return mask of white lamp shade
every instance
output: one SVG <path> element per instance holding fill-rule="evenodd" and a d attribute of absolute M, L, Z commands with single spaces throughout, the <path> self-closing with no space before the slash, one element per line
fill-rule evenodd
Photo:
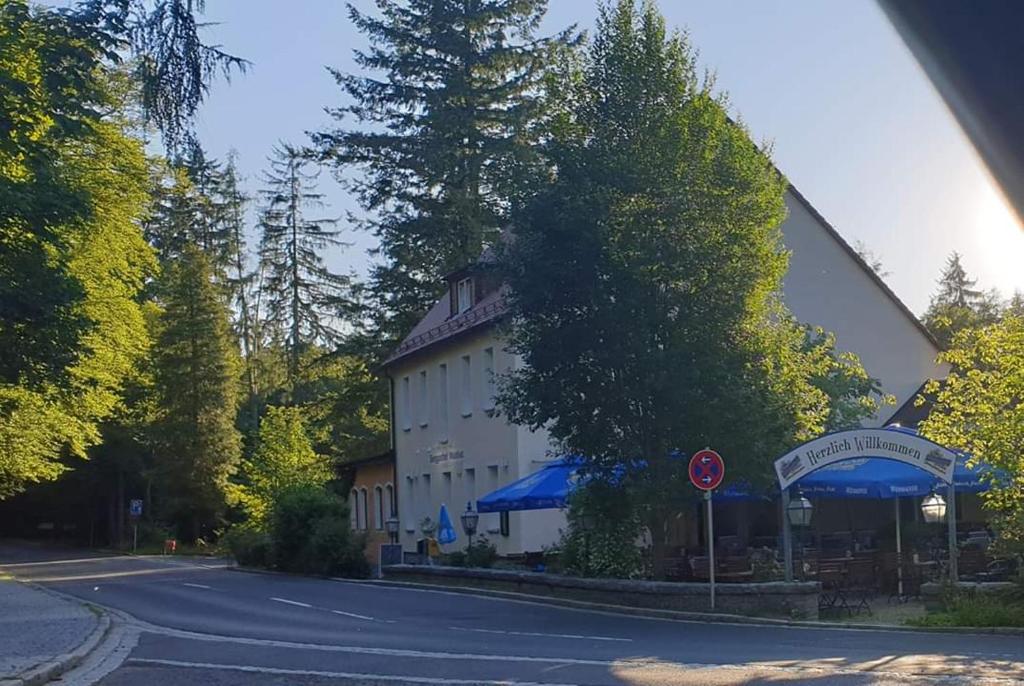
<path fill-rule="evenodd" d="M 928 523 L 938 523 L 943 521 L 946 515 L 947 505 L 944 499 L 938 494 L 933 493 L 924 498 L 921 505 L 921 510 L 925 520 Z"/>
<path fill-rule="evenodd" d="M 801 494 L 791 500 L 787 508 L 787 515 L 792 526 L 800 526 L 805 527 L 810 525 L 813 511 L 813 507 L 810 501 Z"/>

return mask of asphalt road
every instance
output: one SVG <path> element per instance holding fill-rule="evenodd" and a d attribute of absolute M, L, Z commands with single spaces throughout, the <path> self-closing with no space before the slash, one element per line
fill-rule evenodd
<path fill-rule="evenodd" d="M 0 570 L 113 610 L 118 628 L 94 660 L 64 677 L 65 685 L 99 683 L 103 686 L 194 684 L 229 685 L 337 684 L 342 683 L 465 685 L 469 684 L 641 686 L 696 684 L 770 684 L 1015 683 L 1024 679 L 1024 637 L 717 624 L 640 618 L 444 592 L 395 588 L 364 582 L 343 582 L 231 571 L 223 561 L 113 556 L 0 544 Z"/>

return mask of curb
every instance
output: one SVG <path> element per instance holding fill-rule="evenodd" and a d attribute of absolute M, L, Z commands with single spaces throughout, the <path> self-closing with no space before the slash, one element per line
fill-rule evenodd
<path fill-rule="evenodd" d="M 58 655 L 50 660 L 22 672 L 12 678 L 0 680 L 0 686 L 41 686 L 48 683 L 82 663 L 88 656 L 106 637 L 111 627 L 111 620 L 107 613 L 95 606 L 86 604 L 88 608 L 99 615 L 99 620 L 97 626 L 83 642 L 72 651 Z M 49 590 L 33 584 L 25 584 L 54 596 Z M 56 596 L 66 600 L 65 596 Z"/>
<path fill-rule="evenodd" d="M 438 591 L 495 598 L 613 614 L 646 617 L 673 621 L 714 623 L 795 628 L 864 631 L 880 631 L 906 633 L 934 633 L 947 634 L 1024 636 L 1024 628 L 1008 627 L 925 627 L 864 623 L 834 623 L 819 621 L 758 617 L 735 614 L 666 610 L 597 603 L 558 597 L 469 587 L 378 579 L 357 579 L 337 577 L 328 577 L 239 566 L 227 566 L 226 570 L 251 574 L 320 579 L 337 582 L 409 589 Z"/>

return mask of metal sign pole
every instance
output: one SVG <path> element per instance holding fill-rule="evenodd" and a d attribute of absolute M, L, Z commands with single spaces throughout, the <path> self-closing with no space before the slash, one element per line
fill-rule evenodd
<path fill-rule="evenodd" d="M 793 556 L 792 533 L 791 525 L 789 519 L 789 507 L 790 499 L 788 489 L 783 488 L 781 492 L 782 522 L 784 581 L 791 582 L 794 578 L 794 565 Z"/>
<path fill-rule="evenodd" d="M 705 491 L 705 496 L 707 512 L 707 528 L 708 534 L 707 538 L 709 566 L 710 596 L 710 609 L 715 610 L 715 560 L 713 518 L 712 491 Z"/>
<path fill-rule="evenodd" d="M 949 568 L 949 578 L 952 583 L 958 582 L 958 560 L 957 529 L 956 520 L 957 519 L 955 489 L 954 484 L 951 480 L 948 487 L 947 502 L 947 508 L 946 512 L 948 524 Z"/>

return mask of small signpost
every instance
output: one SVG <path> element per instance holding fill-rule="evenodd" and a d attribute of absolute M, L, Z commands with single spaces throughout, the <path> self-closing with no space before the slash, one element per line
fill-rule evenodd
<path fill-rule="evenodd" d="M 135 553 L 137 548 L 138 521 L 141 517 L 143 513 L 143 499 L 132 499 L 129 503 L 129 515 L 133 524 L 133 553 Z"/>
<path fill-rule="evenodd" d="M 713 450 L 706 448 L 695 453 L 691 458 L 688 471 L 690 479 L 694 486 L 703 491 L 706 504 L 707 537 L 708 549 L 710 598 L 710 609 L 715 610 L 715 566 L 712 491 L 719 486 L 724 478 L 725 470 L 724 462 L 721 456 Z"/>

